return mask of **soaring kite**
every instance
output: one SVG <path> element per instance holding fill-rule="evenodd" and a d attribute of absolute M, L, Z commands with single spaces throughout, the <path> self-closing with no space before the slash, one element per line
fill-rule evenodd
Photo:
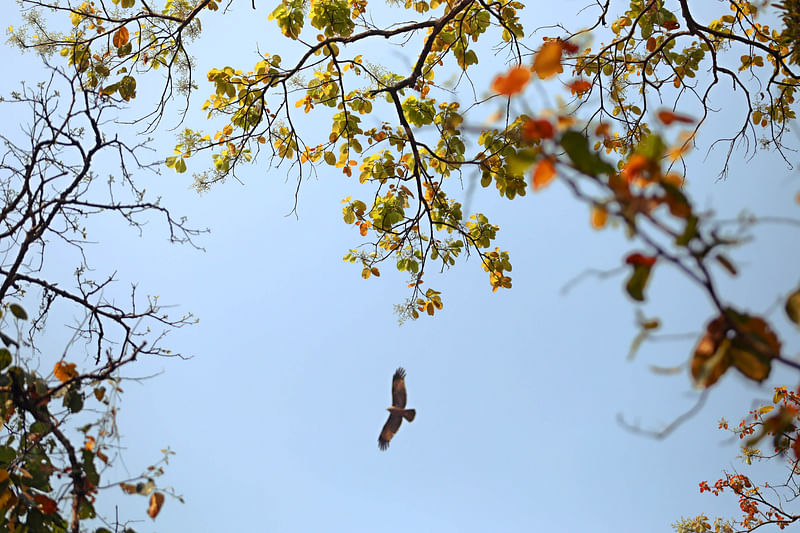
<path fill-rule="evenodd" d="M 414 409 L 405 409 L 407 398 L 405 383 L 405 370 L 401 367 L 396 370 L 393 376 L 392 383 L 392 406 L 386 409 L 390 412 L 389 417 L 382 429 L 378 439 L 379 449 L 383 450 L 387 449 L 391 440 L 398 430 L 404 417 L 409 422 L 413 421 L 416 413 Z"/>

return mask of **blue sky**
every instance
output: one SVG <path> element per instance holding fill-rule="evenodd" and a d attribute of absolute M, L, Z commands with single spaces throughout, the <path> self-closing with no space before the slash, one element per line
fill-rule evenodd
<path fill-rule="evenodd" d="M 472 200 L 500 227 L 499 246 L 512 252 L 514 289 L 492 294 L 485 274 L 474 259 L 442 275 L 430 273 L 426 282 L 444 292 L 444 311 L 399 327 L 391 306 L 407 297 L 403 276 L 384 267 L 380 279 L 361 280 L 360 269 L 341 260 L 359 242 L 357 232 L 342 223 L 340 199 L 361 192 L 357 183 L 337 173 L 322 173 L 301 188 L 297 218 L 284 216 L 292 209 L 294 184 L 285 171 L 254 167 L 242 175 L 244 185 L 230 181 L 199 197 L 184 174 L 141 175 L 144 184 L 178 215 L 187 215 L 192 226 L 212 229 L 197 240 L 206 252 L 167 244 L 164 228 L 153 220 L 142 238 L 121 224 L 90 225 L 90 256 L 97 273 L 117 270 L 121 295 L 132 280 L 142 290 L 201 318 L 199 325 L 171 333 L 167 343 L 194 358 L 142 361 L 132 374 L 157 378 L 126 384 L 118 422 L 124 436 L 124 465 L 133 475 L 159 457 L 158 449 L 169 446 L 176 452 L 162 481 L 186 497 L 185 505 L 169 499 L 155 523 L 145 516 L 146 500 L 111 492 L 104 511 L 111 516 L 116 502 L 138 531 L 402 532 L 540 531 L 618 533 L 667 530 L 675 519 L 700 513 L 735 515 L 736 501 L 698 494 L 698 482 L 719 477 L 723 469 L 738 468 L 737 445 L 715 426 L 721 415 L 735 421 L 757 402 L 771 398 L 770 385 L 795 382 L 797 375 L 777 366 L 768 383 L 758 387 L 731 373 L 717 385 L 703 411 L 660 442 L 630 433 L 615 422 L 619 413 L 646 428 L 659 428 L 690 407 L 696 397 L 686 371 L 671 377 L 652 375 L 647 366 L 685 364 L 696 340 L 646 344 L 633 362 L 625 358 L 635 332 L 635 307 L 624 293 L 622 276 L 601 280 L 590 278 L 563 295 L 564 285 L 587 268 L 614 269 L 633 247 L 619 229 L 591 230 L 588 211 L 560 183 L 509 203 L 491 190 L 478 190 Z M 749 160 L 737 156 L 728 180 L 716 181 L 723 153 L 691 154 L 689 189 L 697 204 L 733 218 L 745 208 L 755 214 L 798 216 L 796 173 L 770 151 Z M 756 229 L 756 242 L 733 254 L 742 275 L 722 284 L 743 307 L 762 313 L 798 282 L 797 228 L 772 225 Z M 698 332 L 712 314 L 705 296 L 669 269 L 657 267 L 643 312 L 663 318 L 666 332 Z M 241 44 L 240 67 L 255 63 L 249 30 L 265 32 L 262 49 L 278 39 L 274 23 L 265 21 L 271 5 L 259 5 L 255 14 L 243 3 L 225 18 L 241 25 L 238 41 L 226 42 L 234 22 L 218 29 L 204 19 L 205 34 L 197 44 L 198 72 L 234 63 L 230 51 Z M 389 404 L 391 375 L 399 365 L 407 368 L 408 406 L 418 409 L 416 421 L 401 428 L 387 452 L 379 452 L 376 440 Z M 31 82 L 43 74 L 37 59 L 5 48 L 2 56 Z M 798 335 L 778 312 L 772 312 L 788 354 L 798 353 Z M 160 133 L 154 143 L 164 149 L 174 143 L 170 133 Z M 15 88 L 17 77 L 4 77 L 3 93 Z M 723 116 L 700 141 L 706 148 Z M 103 480 L 127 477 L 122 465 Z M 491 66 L 481 75 L 486 81 L 503 68 Z M 51 319 L 48 333 L 62 335 Z M 201 78 L 200 96 L 210 91 Z"/>

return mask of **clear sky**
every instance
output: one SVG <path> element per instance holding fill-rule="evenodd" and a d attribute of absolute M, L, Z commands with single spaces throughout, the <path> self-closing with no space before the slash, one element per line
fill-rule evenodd
<path fill-rule="evenodd" d="M 512 252 L 514 289 L 492 294 L 486 276 L 474 259 L 442 275 L 429 272 L 426 282 L 444 292 L 445 307 L 437 316 L 399 325 L 391 307 L 407 297 L 402 275 L 385 266 L 379 279 L 361 280 L 360 269 L 341 260 L 360 241 L 356 231 L 342 223 L 340 199 L 362 192 L 357 182 L 336 173 L 322 173 L 301 188 L 297 217 L 285 216 L 293 206 L 294 179 L 283 169 L 266 171 L 262 164 L 202 196 L 190 190 L 188 174 L 141 175 L 143 184 L 177 215 L 187 215 L 192 226 L 212 229 L 197 240 L 206 252 L 167 244 L 165 228 L 153 220 L 142 237 L 120 223 L 90 226 L 89 257 L 98 274 L 117 270 L 120 295 L 135 281 L 141 290 L 200 317 L 199 325 L 171 333 L 166 344 L 194 358 L 143 361 L 128 374 L 158 377 L 125 385 L 118 424 L 124 436 L 124 465 L 132 475 L 159 458 L 159 449 L 168 446 L 176 452 L 162 481 L 184 496 L 185 505 L 169 498 L 155 523 L 145 516 L 146 499 L 110 491 L 111 498 L 97 507 L 113 517 L 116 502 L 123 517 L 142 519 L 136 531 L 395 532 L 558 532 L 633 533 L 668 530 L 674 520 L 702 512 L 736 514 L 737 501 L 699 494 L 698 482 L 718 479 L 723 469 L 738 468 L 737 445 L 715 426 L 721 415 L 736 421 L 756 402 L 771 398 L 771 384 L 796 383 L 797 375 L 777 366 L 767 384 L 757 387 L 731 372 L 716 386 L 703 410 L 662 442 L 633 434 L 616 423 L 617 416 L 656 430 L 690 407 L 697 396 L 685 371 L 670 377 L 655 375 L 647 367 L 685 365 L 697 339 L 646 344 L 633 362 L 625 358 L 635 332 L 635 306 L 624 293 L 624 277 L 585 280 L 564 295 L 562 287 L 588 268 L 614 269 L 633 247 L 620 229 L 591 230 L 588 211 L 558 181 L 542 192 L 509 202 L 490 190 L 478 190 L 471 201 L 500 226 L 499 246 Z M 714 131 L 699 139 L 704 148 L 690 156 L 689 190 L 696 202 L 732 219 L 744 209 L 757 214 L 799 217 L 797 173 L 770 151 L 747 160 L 736 155 L 729 179 L 717 181 L 723 152 L 705 153 Z M 797 228 L 764 225 L 755 231 L 756 241 L 732 255 L 742 274 L 722 285 L 753 313 L 772 309 L 788 354 L 798 354 L 798 335 L 774 309 L 775 300 L 798 282 Z M 262 50 L 279 41 L 274 23 L 266 20 L 272 4 L 239 2 L 219 28 L 204 18 L 204 34 L 194 50 L 200 75 L 213 67 L 254 64 L 252 30 Z M 712 317 L 709 301 L 674 272 L 657 267 L 643 312 L 663 319 L 667 333 L 695 332 Z M 392 372 L 399 366 L 407 368 L 408 406 L 418 409 L 416 421 L 404 424 L 386 452 L 378 451 L 377 436 L 386 418 Z M 23 78 L 32 83 L 44 75 L 37 58 L 3 48 L 3 56 L 16 74 L 2 79 L 6 95 Z M 161 149 L 175 143 L 169 131 L 154 139 Z M 0 8 L 4 20 L 16 18 L 11 2 Z M 486 61 L 485 81 L 503 67 Z M 127 477 L 122 465 L 103 482 Z M 573 1 L 550 17 L 569 16 Z M 49 333 L 59 337 L 59 323 L 50 320 Z M 201 78 L 200 97 L 211 91 Z"/>

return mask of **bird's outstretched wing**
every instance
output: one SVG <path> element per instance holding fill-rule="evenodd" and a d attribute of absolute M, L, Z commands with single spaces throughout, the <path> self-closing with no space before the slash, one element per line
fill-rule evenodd
<path fill-rule="evenodd" d="M 407 394 L 404 380 L 405 376 L 405 370 L 400 366 L 393 375 L 392 384 L 392 405 L 401 408 L 405 408 L 407 400 Z"/>
<path fill-rule="evenodd" d="M 388 419 L 381 430 L 378 441 L 380 450 L 386 450 L 389 446 L 390 441 L 398 430 L 402 422 L 402 416 L 399 414 L 391 413 Z"/>

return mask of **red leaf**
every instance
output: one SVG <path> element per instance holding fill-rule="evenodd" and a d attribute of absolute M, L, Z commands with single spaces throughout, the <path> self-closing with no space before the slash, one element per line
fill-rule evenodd
<path fill-rule="evenodd" d="M 572 43 L 568 41 L 562 41 L 562 44 L 563 50 L 570 54 L 574 54 L 578 52 L 580 48 L 577 44 Z"/>
<path fill-rule="evenodd" d="M 48 497 L 42 494 L 34 494 L 33 499 L 39 506 L 40 511 L 44 514 L 52 514 L 56 513 L 58 509 L 55 501 Z"/>
<path fill-rule="evenodd" d="M 652 267 L 655 263 L 657 259 L 656 257 L 646 256 L 640 253 L 633 253 L 628 256 L 625 261 L 627 265 Z"/>

